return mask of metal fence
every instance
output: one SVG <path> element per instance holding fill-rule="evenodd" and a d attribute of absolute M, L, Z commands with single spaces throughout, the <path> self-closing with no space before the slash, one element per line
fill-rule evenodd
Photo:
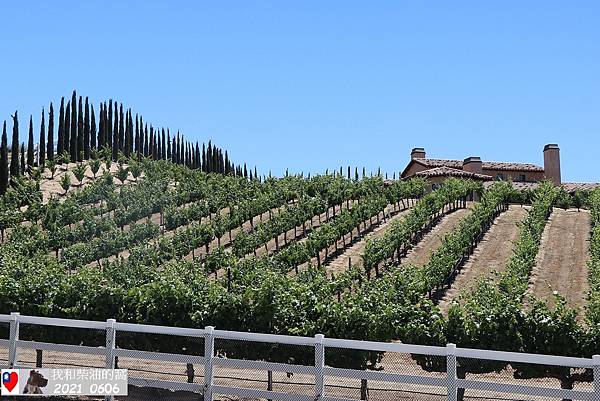
<path fill-rule="evenodd" d="M 16 368 L 74 366 L 121 368 L 129 369 L 130 396 L 118 398 L 136 400 L 153 399 L 254 399 L 301 401 L 409 400 L 451 400 L 471 399 L 550 400 L 600 400 L 600 372 L 600 357 L 578 358 L 459 348 L 452 344 L 441 347 L 335 339 L 318 334 L 313 337 L 300 337 L 216 330 L 212 327 L 197 329 L 121 323 L 111 319 L 105 322 L 12 315 L 0 315 L 0 332 L 8 338 L 0 339 L 0 365 Z M 520 372 L 538 371 L 546 373 L 525 378 Z M 565 377 L 579 379 L 565 387 Z"/>

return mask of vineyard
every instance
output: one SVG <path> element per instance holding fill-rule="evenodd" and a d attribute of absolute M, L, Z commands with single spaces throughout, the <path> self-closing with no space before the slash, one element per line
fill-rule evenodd
<path fill-rule="evenodd" d="M 530 193 L 517 193 L 508 182 L 499 182 L 484 190 L 480 183 L 450 178 L 437 190 L 427 193 L 424 179 L 386 182 L 380 177 L 348 177 L 337 173 L 314 176 L 290 175 L 280 178 L 223 174 L 141 155 L 114 157 L 110 152 L 91 152 L 89 161 L 59 164 L 56 170 L 39 167 L 14 178 L 0 201 L 0 227 L 3 241 L 0 250 L 0 314 L 15 311 L 30 315 L 97 320 L 112 318 L 125 322 L 188 327 L 216 326 L 220 329 L 306 336 L 322 333 L 329 337 L 442 345 L 451 342 L 464 347 L 588 357 L 600 351 L 600 191 L 571 195 L 547 182 Z M 548 223 L 566 210 L 590 225 L 572 241 L 585 244 L 586 265 L 576 267 L 587 274 L 588 288 L 575 295 L 577 309 L 569 307 L 568 294 L 537 291 L 531 274 L 559 274 L 551 269 L 552 255 L 542 258 L 547 236 L 557 236 Z M 589 372 L 512 366 L 517 377 L 557 377 L 567 387 L 578 381 L 590 381 Z M 383 353 L 361 352 L 350 358 L 340 354 L 338 362 L 369 369 L 386 363 Z M 506 364 L 462 365 L 462 373 L 484 373 L 506 369 Z M 144 343 L 146 349 L 176 351 L 191 345 L 174 341 Z M 446 371 L 442 363 L 414 356 L 417 363 L 427 371 Z M 71 180 L 76 183 L 49 195 L 46 190 L 53 182 Z M 290 356 L 278 349 L 259 350 L 286 361 Z M 497 266 L 489 268 L 485 257 L 498 251 Z M 47 336 L 66 334 L 48 332 Z"/>

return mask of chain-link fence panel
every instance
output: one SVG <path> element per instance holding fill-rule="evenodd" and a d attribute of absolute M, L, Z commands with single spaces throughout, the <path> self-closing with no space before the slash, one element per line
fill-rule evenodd
<path fill-rule="evenodd" d="M 447 400 L 447 377 L 445 364 L 446 358 L 441 356 L 423 356 L 392 352 L 380 352 L 356 350 L 341 348 L 327 347 L 325 353 L 326 366 L 335 368 L 328 371 L 332 374 L 325 376 L 325 395 L 358 400 L 390 400 L 408 399 L 418 401 L 436 401 Z M 354 372 L 344 371 L 348 369 L 354 370 Z"/>
<path fill-rule="evenodd" d="M 106 368 L 106 331 L 101 329 L 57 327 L 25 323 L 19 323 L 19 345 L 17 351 L 16 366 L 23 368 Z"/>
<path fill-rule="evenodd" d="M 590 395 L 593 391 L 593 371 L 592 366 L 575 368 L 566 366 L 548 365 L 529 363 L 496 361 L 459 357 L 457 361 L 457 375 L 459 379 L 466 379 L 470 384 L 466 385 L 467 389 L 459 389 L 459 400 L 491 399 L 518 400 L 525 399 L 535 401 L 578 399 L 576 394 Z M 555 394 L 551 396 L 547 391 L 551 391 Z"/>
<path fill-rule="evenodd" d="M 117 399 L 147 401 L 160 399 L 169 400 L 200 399 L 204 382 L 204 347 L 205 341 L 203 337 L 193 337 L 172 335 L 116 331 L 115 367 L 121 369 L 128 369 L 129 383 L 129 397 L 121 397 Z M 164 389 L 158 387 L 169 387 Z"/>
<path fill-rule="evenodd" d="M 231 387 L 314 396 L 315 382 L 314 368 L 315 354 L 314 345 L 302 345 L 258 342 L 243 340 L 215 339 L 215 348 L 217 359 L 214 364 L 214 378 L 213 383 L 217 386 Z M 240 399 L 248 399 L 241 396 Z M 226 397 L 235 399 L 235 397 Z"/>
<path fill-rule="evenodd" d="M 9 332 L 10 330 L 8 322 L 0 322 L 0 340 L 5 340 L 0 345 L 0 367 L 8 367 L 8 352 L 9 354 L 8 344 L 4 344 L 5 341 L 8 341 L 9 337 Z"/>

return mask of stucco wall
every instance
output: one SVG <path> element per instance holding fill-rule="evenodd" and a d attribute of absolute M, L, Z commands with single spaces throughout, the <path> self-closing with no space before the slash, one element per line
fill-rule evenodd
<path fill-rule="evenodd" d="M 512 179 L 514 181 L 519 181 L 519 176 L 523 174 L 526 182 L 536 182 L 540 181 L 544 179 L 544 172 L 520 171 L 509 171 L 503 170 L 483 169 L 483 174 L 492 176 L 495 180 L 498 174 L 502 174 L 504 180 Z"/>

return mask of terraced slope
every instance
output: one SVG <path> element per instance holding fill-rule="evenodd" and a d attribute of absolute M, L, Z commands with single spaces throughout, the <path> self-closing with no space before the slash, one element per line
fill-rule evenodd
<path fill-rule="evenodd" d="M 444 216 L 432 230 L 424 236 L 418 244 L 409 251 L 405 258 L 402 259 L 402 264 L 413 264 L 419 266 L 423 266 L 428 262 L 431 255 L 441 245 L 443 237 L 457 227 L 464 216 L 470 212 L 469 207 L 473 204 L 470 204 L 468 208 L 457 210 Z"/>
<path fill-rule="evenodd" d="M 518 223 L 526 217 L 527 208 L 511 205 L 508 210 L 500 215 L 486 234 L 473 254 L 465 264 L 460 272 L 457 276 L 452 286 L 446 293 L 439 305 L 443 313 L 447 313 L 449 307 L 452 301 L 458 298 L 460 293 L 468 293 L 472 291 L 479 279 L 492 276 L 494 271 L 499 272 L 504 270 L 509 260 L 512 255 L 513 243 L 518 239 L 519 233 Z"/>
<path fill-rule="evenodd" d="M 590 258 L 589 251 L 589 244 L 591 224 L 590 212 L 583 210 L 579 212 L 575 209 L 566 210 L 555 208 L 550 218 L 543 234 L 539 253 L 530 280 L 528 293 L 545 300 L 551 305 L 555 305 L 555 299 L 552 291 L 557 291 L 561 296 L 565 297 L 568 305 L 574 308 L 583 308 L 586 303 L 586 295 L 589 289 L 587 262 Z"/>

